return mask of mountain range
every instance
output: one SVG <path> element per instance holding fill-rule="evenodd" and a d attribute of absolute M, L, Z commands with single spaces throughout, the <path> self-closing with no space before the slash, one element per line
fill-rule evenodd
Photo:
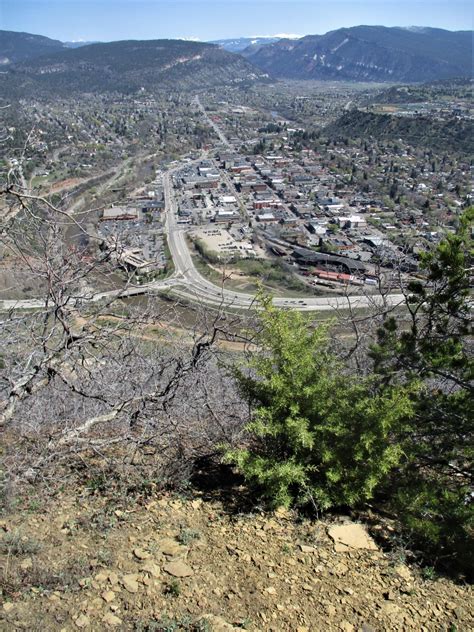
<path fill-rule="evenodd" d="M 81 92 L 113 92 L 132 93 L 144 89 L 154 90 L 167 89 L 188 89 L 193 90 L 220 85 L 239 85 L 265 80 L 266 75 L 241 56 L 226 51 L 212 44 L 181 40 L 131 40 L 86 45 L 78 48 L 65 48 L 25 59 L 14 64 L 5 65 L 6 71 L 0 75 L 0 88 L 12 96 L 19 96 L 26 93 L 41 95 L 66 95 Z"/>
<path fill-rule="evenodd" d="M 219 46 L 230 52 L 240 53 L 245 50 L 249 54 L 258 50 L 262 47 L 276 42 L 282 39 L 299 39 L 299 36 L 294 35 L 280 34 L 281 35 L 265 36 L 243 37 L 232 39 L 226 39 L 214 40 L 210 42 Z"/>
<path fill-rule="evenodd" d="M 65 95 L 80 92 L 135 92 L 143 88 L 152 90 L 163 89 L 193 90 L 217 86 L 246 85 L 272 78 L 396 82 L 407 83 L 470 76 L 472 72 L 472 31 L 453 32 L 440 29 L 424 28 L 413 29 L 360 26 L 341 29 L 322 35 L 309 35 L 299 39 L 258 37 L 221 40 L 211 43 L 180 40 L 130 40 L 105 43 L 67 43 L 32 34 L 0 31 L 0 65 L 4 67 L 0 77 L 0 89 L 7 97 L 20 97 L 26 94 L 47 95 Z"/>
<path fill-rule="evenodd" d="M 406 28 L 374 26 L 358 26 L 335 30 L 322 35 L 309 35 L 297 40 L 283 39 L 255 51 L 250 48 L 243 51 L 243 55 L 255 65 L 276 78 L 396 82 L 416 82 L 457 77 L 469 77 L 472 73 L 472 31 L 452 31 L 430 28 Z"/>

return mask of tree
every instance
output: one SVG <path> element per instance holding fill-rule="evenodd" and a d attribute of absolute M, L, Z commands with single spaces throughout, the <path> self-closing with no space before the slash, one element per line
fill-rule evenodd
<path fill-rule="evenodd" d="M 407 305 L 410 319 L 408 324 L 402 324 L 393 317 L 387 319 L 378 332 L 378 339 L 371 352 L 375 371 L 391 386 L 416 381 L 423 383 L 414 401 L 414 417 L 400 437 L 404 456 L 396 483 L 392 488 L 393 502 L 415 539 L 433 554 L 450 558 L 454 555 L 467 567 L 474 567 L 472 540 L 474 535 L 473 470 L 474 442 L 474 411 L 472 385 L 473 375 L 470 276 L 472 257 L 472 228 L 474 220 L 474 208 L 470 208 L 461 217 L 459 227 L 455 234 L 448 234 L 435 250 L 424 254 L 420 265 L 427 279 L 410 283 L 408 287 Z"/>
<path fill-rule="evenodd" d="M 258 351 L 253 353 L 247 363 L 233 371 L 241 392 L 251 405 L 251 419 L 246 426 L 247 444 L 240 449 L 227 451 L 225 459 L 236 464 L 248 481 L 255 483 L 271 506 L 311 503 L 319 509 L 356 503 L 371 497 L 376 487 L 401 459 L 400 445 L 390 440 L 401 420 L 410 416 L 411 406 L 408 390 L 402 386 L 381 388 L 374 379 L 347 375 L 330 348 L 326 327 L 312 328 L 302 314 L 274 309 L 269 296 L 260 296 L 260 315 L 261 329 L 257 337 Z"/>
<path fill-rule="evenodd" d="M 155 482 L 180 484 L 189 473 L 196 458 L 213 451 L 224 440 L 228 440 L 239 423 L 240 402 L 228 378 L 221 375 L 215 353 L 217 340 L 226 336 L 225 327 L 239 325 L 228 315 L 197 310 L 195 326 L 183 325 L 183 336 L 176 336 L 166 324 L 170 322 L 181 331 L 178 306 L 148 297 L 138 307 L 127 301 L 127 291 L 137 289 L 137 275 L 117 272 L 117 256 L 121 251 L 120 239 L 100 249 L 97 237 L 80 222 L 67 198 L 54 205 L 51 200 L 30 193 L 18 169 L 13 169 L 0 178 L 0 259 L 9 272 L 21 271 L 21 286 L 10 301 L 0 297 L 0 336 L 3 344 L 0 353 L 0 430 L 5 439 L 0 456 L 0 510 L 5 490 L 14 488 L 15 484 L 45 480 L 53 484 L 63 479 L 65 471 L 75 472 L 78 463 L 106 468 L 109 480 L 121 476 L 130 483 L 152 478 Z M 233 416 L 234 422 L 227 425 L 227 410 Z M 92 465 L 91 454 L 99 458 Z M 219 393 L 226 391 L 225 403 Z"/>

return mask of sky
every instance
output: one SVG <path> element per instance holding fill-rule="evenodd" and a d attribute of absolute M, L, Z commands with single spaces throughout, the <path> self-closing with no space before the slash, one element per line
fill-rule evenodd
<path fill-rule="evenodd" d="M 190 38 L 205 41 L 246 36 L 282 34 L 321 34 L 333 29 L 364 24 L 375 24 L 387 26 L 428 26 L 458 30 L 473 29 L 473 3 L 463 0 L 325 0 L 217 0 L 212 1 L 198 0 L 0 0 L 0 29 L 34 33 L 65 41 L 108 41 L 126 39 Z"/>

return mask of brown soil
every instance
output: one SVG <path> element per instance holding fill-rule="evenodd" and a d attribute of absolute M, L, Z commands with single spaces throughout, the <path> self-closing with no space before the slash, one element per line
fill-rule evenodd
<path fill-rule="evenodd" d="M 151 630 L 221 631 L 245 629 L 255 631 L 418 631 L 466 631 L 474 629 L 472 587 L 457 585 L 447 579 L 423 580 L 418 570 L 390 557 L 372 544 L 369 549 L 353 549 L 338 545 L 328 536 L 328 522 L 297 522 L 289 512 L 230 514 L 219 501 L 204 501 L 199 495 L 187 500 L 169 496 L 143 500 L 117 496 L 109 498 L 81 488 L 75 495 L 65 494 L 41 509 L 35 502 L 28 508 L 17 509 L 0 522 L 1 562 L 0 581 L 3 585 L 3 604 L 0 608 L 0 630 L 54 631 Z"/>
<path fill-rule="evenodd" d="M 50 189 L 51 193 L 56 193 L 63 190 L 72 188 L 83 182 L 87 182 L 90 178 L 70 178 L 64 180 L 58 181 L 51 185 Z"/>

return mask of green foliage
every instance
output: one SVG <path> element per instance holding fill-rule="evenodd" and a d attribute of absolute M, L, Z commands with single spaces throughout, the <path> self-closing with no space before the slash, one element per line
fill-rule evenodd
<path fill-rule="evenodd" d="M 473 122 L 469 120 L 452 118 L 445 120 L 438 120 L 431 117 L 421 116 L 411 117 L 399 117 L 388 114 L 383 114 L 361 111 L 355 109 L 345 113 L 325 130 L 326 135 L 331 138 L 344 138 L 349 139 L 373 137 L 379 141 L 395 141 L 401 139 L 413 146 L 428 149 L 430 148 L 463 154 L 472 155 Z"/>
<path fill-rule="evenodd" d="M 181 587 L 179 582 L 175 579 L 172 580 L 164 586 L 164 593 L 172 597 L 178 597 L 181 593 Z"/>
<path fill-rule="evenodd" d="M 194 621 L 188 616 L 176 617 L 170 617 L 165 615 L 157 620 L 146 621 L 136 621 L 134 624 L 134 628 L 135 632 L 212 632 L 212 625 L 205 619 Z"/>
<path fill-rule="evenodd" d="M 398 482 L 398 489 L 389 503 L 397 512 L 412 543 L 420 550 L 422 557 L 434 567 L 441 566 L 454 568 L 468 577 L 474 567 L 474 513 L 468 499 L 469 490 L 467 486 L 453 487 L 446 479 L 430 477 L 425 474 L 423 477 L 415 476 L 410 471 L 410 476 L 402 477 Z"/>
<path fill-rule="evenodd" d="M 218 253 L 209 249 L 203 240 L 199 239 L 194 239 L 194 245 L 196 249 L 204 260 L 212 264 L 216 264 L 220 262 L 220 257 Z"/>
<path fill-rule="evenodd" d="M 180 526 L 180 531 L 177 537 L 178 542 L 184 545 L 189 545 L 193 541 L 199 539 L 201 536 L 200 532 L 196 530 L 190 529 L 184 526 Z"/>
<path fill-rule="evenodd" d="M 35 554 L 40 550 L 41 546 L 39 542 L 33 538 L 22 535 L 20 531 L 16 531 L 12 532 L 9 532 L 3 535 L 0 539 L 0 552 L 5 554 L 18 556 Z"/>
<path fill-rule="evenodd" d="M 414 417 L 401 438 L 404 455 L 402 474 L 396 482 L 396 492 L 391 501 L 416 543 L 428 554 L 451 562 L 455 559 L 460 570 L 467 572 L 474 567 L 474 557 L 467 552 L 474 550 L 474 504 L 469 494 L 473 484 L 474 428 L 474 408 L 472 394 L 473 363 L 471 333 L 471 302 L 469 284 L 469 271 L 472 259 L 472 231 L 474 212 L 472 207 L 463 214 L 457 233 L 447 235 L 434 251 L 424 255 L 422 262 L 427 281 L 413 283 L 408 287 L 411 294 L 409 302 L 410 326 L 402 328 L 394 318 L 388 319 L 378 333 L 378 341 L 372 350 L 375 371 L 391 386 L 423 379 L 423 385 L 414 401 Z"/>
<path fill-rule="evenodd" d="M 256 484 L 271 506 L 311 503 L 322 509 L 337 505 L 352 505 L 371 497 L 376 487 L 401 459 L 401 446 L 390 440 L 395 430 L 400 431 L 400 420 L 411 416 L 411 406 L 408 389 L 399 386 L 381 389 L 375 380 L 346 375 L 328 345 L 327 328 L 310 328 L 304 317 L 297 312 L 276 310 L 269 297 L 260 296 L 261 316 L 261 329 L 258 339 L 259 351 L 253 354 L 247 365 L 236 369 L 235 376 L 242 392 L 249 400 L 253 408 L 252 418 L 246 427 L 249 439 L 247 447 L 227 452 L 226 459 L 236 464 L 248 481 Z"/>
<path fill-rule="evenodd" d="M 300 291 L 307 295 L 310 290 L 310 288 L 302 283 L 289 271 L 285 269 L 285 264 L 280 260 L 271 261 L 252 259 L 244 259 L 236 262 L 235 266 L 241 270 L 246 275 L 259 278 L 265 285 L 273 287 L 284 287 L 294 291 Z"/>

